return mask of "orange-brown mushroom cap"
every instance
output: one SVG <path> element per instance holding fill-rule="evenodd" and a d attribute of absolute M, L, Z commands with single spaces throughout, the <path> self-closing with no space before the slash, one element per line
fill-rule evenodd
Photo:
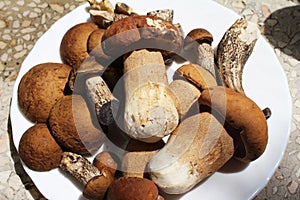
<path fill-rule="evenodd" d="M 207 70 L 199 65 L 195 64 L 185 64 L 176 70 L 177 73 L 185 78 L 195 86 L 201 91 L 206 88 L 210 87 L 217 86 L 217 84 L 216 80 L 212 74 Z"/>

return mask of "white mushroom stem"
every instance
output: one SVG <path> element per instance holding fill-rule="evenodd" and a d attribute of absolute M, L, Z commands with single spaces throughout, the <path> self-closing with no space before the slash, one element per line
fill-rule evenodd
<path fill-rule="evenodd" d="M 71 152 L 64 152 L 61 159 L 60 168 L 61 169 L 66 172 L 70 174 L 74 177 L 84 185 L 85 185 L 94 177 L 102 174 L 93 164 L 82 156 Z"/>
<path fill-rule="evenodd" d="M 201 94 L 198 88 L 195 87 L 195 86 L 188 82 L 184 80 L 175 80 L 170 83 L 170 88 L 172 91 L 174 95 L 177 109 L 180 116 L 180 120 L 182 120 L 188 116 L 199 113 L 199 109 L 198 98 L 199 98 Z"/>
<path fill-rule="evenodd" d="M 124 123 L 127 134 L 131 137 L 135 139 L 150 143 L 159 141 L 160 139 L 169 134 L 176 128 L 179 119 L 178 114 L 171 95 L 172 95 L 168 85 L 165 66 L 163 58 L 160 52 L 152 52 L 145 50 L 139 50 L 131 53 L 124 61 L 124 65 L 125 101 L 125 106 Z"/>
<path fill-rule="evenodd" d="M 195 63 L 200 65 L 202 67 L 206 69 L 216 78 L 216 68 L 214 60 L 214 51 L 211 46 L 212 45 L 205 43 L 201 43 L 196 50 L 197 57 L 196 55 L 195 59 Z"/>
<path fill-rule="evenodd" d="M 199 113 L 188 118 L 181 122 L 174 132 L 173 132 L 164 148 L 163 148 L 156 154 L 152 158 L 148 164 L 151 178 L 159 187 L 163 192 L 171 194 L 181 194 L 186 192 L 193 188 L 198 183 L 218 170 L 232 157 L 234 149 L 233 140 L 227 133 L 219 122 L 210 113 Z"/>

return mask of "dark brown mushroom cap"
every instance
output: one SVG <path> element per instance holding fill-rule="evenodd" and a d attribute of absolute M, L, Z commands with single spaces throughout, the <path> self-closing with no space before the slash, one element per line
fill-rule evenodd
<path fill-rule="evenodd" d="M 59 145 L 56 142 L 52 136 L 46 124 L 42 123 L 38 123 L 31 127 L 27 130 L 25 132 L 22 136 L 20 140 L 19 147 L 19 153 L 20 157 L 27 167 L 33 170 L 38 171 L 48 171 L 52 169 L 56 168 L 60 165 L 61 156 L 63 152 Z"/>
<path fill-rule="evenodd" d="M 115 22 L 110 26 L 108 27 L 103 36 L 102 40 L 102 44 L 103 50 L 106 54 L 110 55 L 114 54 L 121 55 L 136 49 L 155 49 L 172 52 L 178 52 L 181 50 L 183 42 L 180 32 L 173 24 L 158 17 L 154 16 L 145 16 L 133 15 Z"/>
<path fill-rule="evenodd" d="M 184 49 L 187 50 L 188 50 L 192 48 L 197 44 L 207 43 L 207 44 L 211 45 L 213 41 L 213 35 L 207 30 L 203 28 L 198 28 L 194 29 L 189 32 L 184 40 Z"/>
<path fill-rule="evenodd" d="M 149 200 L 157 200 L 158 196 L 158 190 L 154 182 L 148 179 L 136 177 L 121 177 L 113 182 L 110 186 L 108 190 L 107 197 L 108 200 L 132 200 L 136 199 Z"/>
<path fill-rule="evenodd" d="M 98 29 L 98 27 L 96 24 L 88 22 L 84 22 L 86 23 L 81 23 L 74 26 L 67 31 L 63 37 L 63 38 L 60 45 L 60 53 L 62 61 L 67 64 L 73 67 L 74 68 L 78 68 L 83 61 L 88 55 L 88 49 L 87 42 L 90 35 L 93 31 Z"/>
<path fill-rule="evenodd" d="M 30 121 L 35 122 L 46 122 L 48 118 L 50 111 L 52 107 L 58 100 L 64 96 L 65 87 L 68 81 L 68 77 L 71 70 L 71 67 L 67 65 L 58 63 L 42 63 L 31 68 L 22 78 L 19 84 L 18 91 L 18 101 L 19 107 L 21 111 Z"/>
<path fill-rule="evenodd" d="M 79 95 L 72 95 L 63 97 L 54 105 L 50 113 L 49 120 L 50 129 L 53 136 L 63 149 L 76 153 L 81 154 L 86 154 L 96 150 L 103 144 L 104 136 L 100 127 L 96 127 L 93 122 L 94 118 L 93 113 L 90 113 L 89 109 L 84 99 Z"/>

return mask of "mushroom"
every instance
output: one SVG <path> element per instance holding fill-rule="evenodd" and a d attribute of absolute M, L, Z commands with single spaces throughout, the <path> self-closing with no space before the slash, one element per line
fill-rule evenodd
<path fill-rule="evenodd" d="M 189 58 L 190 62 L 193 63 L 197 64 L 209 71 L 215 78 L 217 78 L 216 73 L 216 67 L 214 61 L 214 52 L 211 46 L 211 45 L 213 41 L 213 37 L 211 33 L 207 30 L 202 28 L 197 28 L 190 31 L 185 38 L 184 43 L 184 49 L 185 57 Z"/>
<path fill-rule="evenodd" d="M 107 28 L 102 39 L 102 44 L 103 50 L 106 54 L 114 57 L 118 57 L 134 50 L 139 49 L 153 49 L 160 50 L 162 53 L 164 58 L 167 62 L 175 56 L 173 55 L 181 51 L 183 40 L 180 32 L 176 26 L 171 23 L 160 18 L 155 16 L 146 16 L 132 15 L 128 17 L 117 21 Z"/>
<path fill-rule="evenodd" d="M 171 91 L 168 86 L 164 61 L 160 52 L 150 52 L 144 49 L 132 52 L 124 61 L 124 78 L 125 96 L 124 127 L 128 135 L 133 138 L 141 141 L 153 143 L 158 141 L 165 136 L 170 134 L 176 127 L 178 123 L 178 114 L 174 104 Z"/>
<path fill-rule="evenodd" d="M 122 168 L 121 166 L 123 176 L 126 177 L 138 177 L 143 178 L 145 177 L 145 173 L 147 173 L 147 168 L 146 170 L 147 165 L 151 159 L 158 151 L 159 150 L 155 150 L 151 151 L 144 151 L 128 152 L 123 156 L 122 163 Z"/>
<path fill-rule="evenodd" d="M 177 77 L 175 76 L 180 75 L 184 77 L 184 78 L 194 85 L 201 91 L 206 88 L 216 86 L 217 84 L 215 77 L 208 71 L 202 67 L 196 64 L 185 64 L 176 70 L 176 73 L 174 74 L 175 80 Z"/>
<path fill-rule="evenodd" d="M 114 175 L 118 167 L 118 165 L 114 158 L 112 156 L 110 152 L 106 151 L 102 151 L 95 156 L 93 161 L 93 165 L 97 167 L 100 171 L 104 168 L 108 168 L 112 175 Z"/>
<path fill-rule="evenodd" d="M 107 193 L 107 200 L 131 200 L 135 199 L 148 200 L 157 200 L 159 195 L 158 194 L 158 190 L 155 184 L 150 180 L 144 178 L 134 177 L 123 177 L 116 179 L 110 186 Z"/>
<path fill-rule="evenodd" d="M 62 61 L 67 64 L 76 69 L 78 69 L 83 61 L 88 57 L 88 49 L 87 42 L 89 37 L 92 32 L 98 29 L 98 26 L 94 23 L 89 22 L 85 22 L 83 23 L 77 24 L 68 30 L 64 35 L 61 42 L 60 47 L 60 53 Z"/>
<path fill-rule="evenodd" d="M 22 78 L 19 84 L 18 89 L 18 104 L 21 111 L 26 117 L 28 119 L 33 122 L 38 122 L 42 123 L 46 122 L 49 116 L 50 111 L 54 104 L 61 98 L 67 94 L 66 85 L 68 81 L 68 77 L 71 70 L 71 67 L 65 64 L 57 63 L 42 63 L 32 67 Z"/>
<path fill-rule="evenodd" d="M 244 19 L 238 19 L 225 33 L 217 47 L 217 51 L 216 60 L 219 72 L 222 79 L 223 85 L 243 94 L 244 92 L 242 85 L 242 75 L 244 66 L 252 52 L 257 41 L 260 35 L 260 32 L 256 24 L 253 23 Z"/>
<path fill-rule="evenodd" d="M 231 136 L 235 139 L 235 157 L 244 162 L 248 162 L 252 161 L 256 159 L 262 155 L 267 145 L 268 139 L 268 128 L 267 124 L 266 119 L 262 111 L 255 102 L 243 94 L 234 91 L 234 90 L 225 87 L 217 86 L 203 90 L 199 99 L 199 104 L 211 107 L 215 111 L 225 118 L 226 122 L 233 127 L 238 130 L 238 134 L 230 132 L 227 133 L 231 134 L 235 134 Z"/>
<path fill-rule="evenodd" d="M 97 123 L 94 123 L 95 118 L 89 110 L 87 105 L 84 99 L 79 95 L 74 94 L 62 98 L 54 105 L 50 113 L 49 120 L 49 125 L 53 136 L 62 148 L 68 151 L 80 154 L 88 154 L 97 150 L 103 144 L 104 138 L 104 134 L 102 131 L 101 127 L 97 126 Z"/>
<path fill-rule="evenodd" d="M 97 118 L 99 123 L 106 126 L 112 124 L 115 120 L 114 116 L 117 112 L 119 106 L 119 102 L 113 95 L 110 90 L 101 76 L 95 76 L 87 79 L 85 84 L 86 86 L 87 94 L 89 101 L 95 110 Z"/>
<path fill-rule="evenodd" d="M 46 124 L 44 123 L 37 123 L 25 131 L 20 140 L 19 147 L 19 154 L 21 159 L 26 165 L 29 169 L 37 171 L 48 171 L 58 167 L 60 162 L 61 157 L 63 152 L 60 146 L 56 142 L 52 136 Z"/>
<path fill-rule="evenodd" d="M 221 168 L 233 155 L 234 148 L 232 138 L 227 133 L 223 127 L 215 117 L 209 113 L 203 112 L 189 117 L 182 121 L 169 138 L 167 144 L 157 153 L 153 156 L 148 165 L 151 180 L 164 192 L 170 194 L 182 194 L 192 189 L 197 184 Z"/>
<path fill-rule="evenodd" d="M 178 103 L 175 104 L 181 121 L 185 118 L 191 115 L 199 113 L 198 97 L 199 98 L 201 93 L 200 92 L 195 86 L 188 82 L 184 80 L 175 80 L 170 83 L 170 88 L 172 91 L 176 99 L 173 101 Z"/>
<path fill-rule="evenodd" d="M 70 72 L 69 83 L 70 87 L 74 92 L 78 93 L 88 100 L 90 106 L 90 111 L 95 114 L 99 123 L 106 126 L 114 122 L 114 118 L 112 109 L 118 110 L 118 100 L 114 97 L 109 88 L 101 76 L 102 73 L 106 79 L 112 78 L 114 79 L 109 81 L 110 85 L 115 84 L 121 75 L 120 71 L 114 71 L 115 73 L 108 74 L 108 72 L 105 72 L 107 68 L 100 64 L 94 59 L 96 58 L 92 56 L 87 58 L 86 58 L 78 69 L 73 69 L 71 73 Z"/>
<path fill-rule="evenodd" d="M 92 56 L 96 56 L 99 61 L 99 59 L 103 60 L 106 60 L 110 58 L 110 57 L 105 54 L 104 53 L 102 49 L 101 43 L 102 37 L 105 31 L 105 29 L 101 29 L 99 28 L 92 32 L 89 37 L 87 43 L 88 47 L 88 51 L 91 57 Z"/>
<path fill-rule="evenodd" d="M 126 150 L 128 152 L 126 152 L 122 159 L 122 170 L 123 176 L 128 177 L 139 177 L 143 178 L 147 176 L 148 171 L 147 170 L 147 165 L 150 160 L 157 151 L 164 147 L 165 143 L 163 140 L 161 140 L 155 143 L 147 143 L 132 139 L 127 143 Z"/>
<path fill-rule="evenodd" d="M 83 196 L 89 199 L 95 199 L 99 200 L 104 199 L 105 194 L 110 185 L 114 180 L 113 176 L 110 171 L 106 168 L 102 168 L 102 170 L 100 170 L 91 163 L 85 158 L 80 155 L 74 153 L 68 152 L 64 152 L 60 164 L 60 169 L 70 174 L 80 182 L 84 185 Z"/>

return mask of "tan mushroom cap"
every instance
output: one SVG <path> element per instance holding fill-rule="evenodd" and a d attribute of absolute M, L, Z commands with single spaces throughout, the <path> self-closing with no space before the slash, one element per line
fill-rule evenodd
<path fill-rule="evenodd" d="M 233 138 L 238 138 L 243 143 L 243 147 L 236 148 L 235 156 L 240 160 L 245 162 L 249 162 L 254 160 L 261 156 L 265 150 L 268 142 L 268 128 L 266 119 L 262 111 L 255 102 L 243 94 L 234 91 L 228 88 L 217 86 L 218 87 L 213 87 L 203 90 L 199 99 L 199 103 L 205 105 L 209 106 L 220 114 L 225 117 L 226 122 L 236 129 L 241 130 L 238 137 L 236 135 L 232 135 Z M 239 141 L 235 141 L 236 145 Z"/>
<path fill-rule="evenodd" d="M 98 29 L 98 27 L 96 24 L 88 22 L 84 22 L 86 23 L 81 23 L 74 26 L 67 31 L 63 37 L 63 38 L 60 45 L 60 53 L 62 61 L 67 64 L 73 67 L 74 68 L 79 68 L 81 63 L 82 63 L 85 58 L 88 57 L 88 47 L 87 45 L 88 39 L 90 35 L 93 31 Z"/>
<path fill-rule="evenodd" d="M 56 142 L 52 136 L 46 124 L 42 123 L 38 123 L 31 127 L 27 130 L 25 132 L 22 136 L 20 140 L 19 147 L 19 153 L 20 157 L 27 167 L 33 170 L 38 171 L 48 171 L 58 167 L 60 163 L 61 157 L 63 152 L 59 145 Z"/>
<path fill-rule="evenodd" d="M 56 140 L 60 145 L 65 150 L 80 154 L 87 154 L 92 152 L 98 149 L 103 143 L 104 139 L 104 135 L 100 127 L 96 127 L 93 122 L 95 118 L 92 113 L 90 113 L 89 109 L 84 99 L 79 95 L 72 95 L 63 97 L 54 105 L 51 111 L 49 118 L 49 123 L 52 134 Z"/>
<path fill-rule="evenodd" d="M 58 100 L 64 96 L 65 87 L 68 81 L 68 77 L 71 70 L 71 67 L 67 65 L 58 63 L 43 63 L 35 66 L 28 71 L 22 78 L 19 84 L 18 91 L 18 101 L 19 107 L 21 111 L 30 121 L 35 122 L 46 122 L 48 118 L 50 111 L 52 107 Z"/>
<path fill-rule="evenodd" d="M 217 86 L 217 83 L 215 77 L 207 70 L 200 66 L 196 64 L 185 64 L 176 70 L 177 73 L 185 78 L 199 89 L 202 90 L 209 87 Z"/>

